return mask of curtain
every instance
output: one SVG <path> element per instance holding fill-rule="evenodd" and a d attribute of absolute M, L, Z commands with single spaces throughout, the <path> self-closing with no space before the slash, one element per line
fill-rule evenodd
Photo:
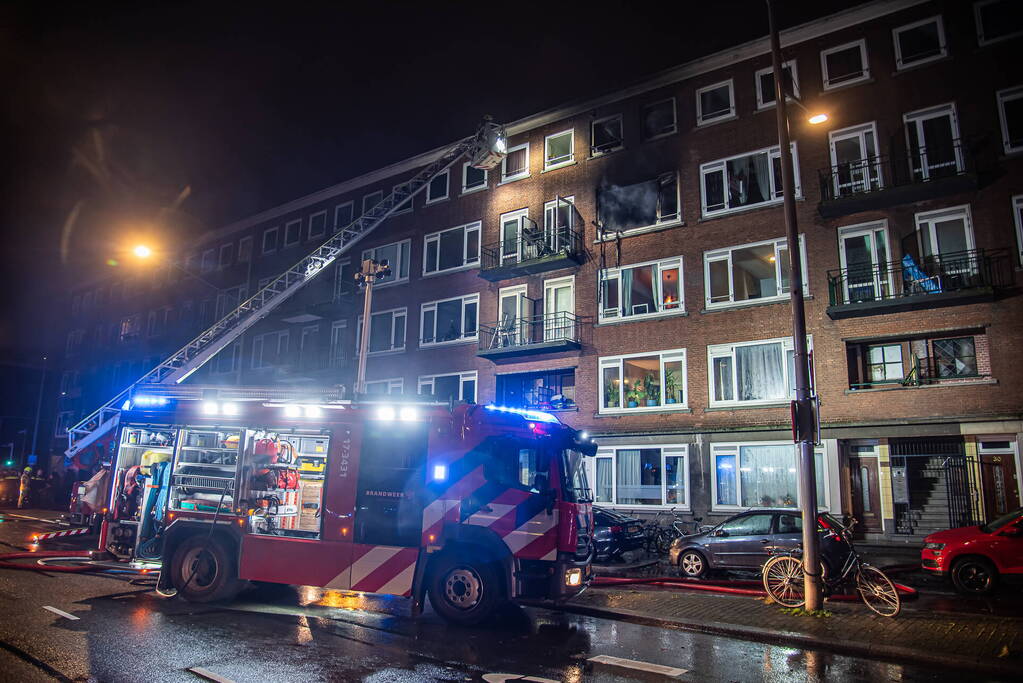
<path fill-rule="evenodd" d="M 745 401 L 786 398 L 786 382 L 781 345 L 776 343 L 736 347 L 736 353 L 739 395 L 738 399 Z"/>
<path fill-rule="evenodd" d="M 608 503 L 613 503 L 612 496 L 612 462 L 611 458 L 598 458 L 596 461 L 596 471 L 597 487 L 596 498 L 597 502 Z"/>
<path fill-rule="evenodd" d="M 740 446 L 740 457 L 741 506 L 746 507 L 795 507 L 797 498 L 797 482 L 795 453 L 792 445 L 768 445 L 764 446 Z"/>
<path fill-rule="evenodd" d="M 769 200 L 771 196 L 770 169 L 770 162 L 767 153 L 760 153 L 752 156 L 751 161 L 752 171 L 757 187 L 757 192 L 750 189 L 748 196 L 749 203 L 755 203 Z"/>
<path fill-rule="evenodd" d="M 722 455 L 716 457 L 715 463 L 717 487 L 717 504 L 722 505 L 737 505 L 735 470 L 736 455 Z"/>
<path fill-rule="evenodd" d="M 634 504 L 639 496 L 642 475 L 641 468 L 640 451 L 633 449 L 617 451 L 617 503 L 626 504 Z"/>

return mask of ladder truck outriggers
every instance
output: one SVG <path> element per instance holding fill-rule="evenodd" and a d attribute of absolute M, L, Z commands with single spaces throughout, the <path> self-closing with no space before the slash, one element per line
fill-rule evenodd
<path fill-rule="evenodd" d="M 68 458 L 92 448 L 108 464 L 98 553 L 124 562 L 160 567 L 159 591 L 194 601 L 228 600 L 249 581 L 307 585 L 410 597 L 416 614 L 429 594 L 434 609 L 447 619 L 471 624 L 482 620 L 504 601 L 560 601 L 580 592 L 591 580 L 593 517 L 582 457 L 595 454 L 596 445 L 549 413 L 491 406 L 345 400 L 340 392 L 248 387 L 203 387 L 181 383 L 297 291 L 465 155 L 476 168 L 493 168 L 504 156 L 507 141 L 502 128 L 486 119 L 475 135 L 435 155 L 417 175 L 70 430 Z"/>

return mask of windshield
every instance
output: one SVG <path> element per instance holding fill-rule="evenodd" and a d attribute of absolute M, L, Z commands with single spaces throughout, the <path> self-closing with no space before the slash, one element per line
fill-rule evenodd
<path fill-rule="evenodd" d="M 1019 508 L 1011 512 L 996 519 L 988 524 L 982 525 L 981 529 L 986 533 L 993 533 L 1012 522 L 1023 514 L 1023 508 Z"/>
<path fill-rule="evenodd" d="M 565 449 L 562 453 L 562 469 L 564 473 L 563 489 L 564 493 L 564 499 L 568 502 L 574 502 L 583 503 L 592 502 L 592 496 L 588 484 L 584 463 L 584 456 L 578 451 L 571 449 Z"/>

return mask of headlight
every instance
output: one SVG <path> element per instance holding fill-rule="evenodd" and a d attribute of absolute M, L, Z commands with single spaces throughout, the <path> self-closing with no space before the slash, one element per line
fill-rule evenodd
<path fill-rule="evenodd" d="M 580 568 L 573 568 L 565 571 L 565 585 L 574 587 L 581 585 L 582 571 Z"/>
<path fill-rule="evenodd" d="M 924 544 L 924 549 L 931 550 L 939 551 L 943 549 L 946 544 L 942 543 L 929 542 Z"/>

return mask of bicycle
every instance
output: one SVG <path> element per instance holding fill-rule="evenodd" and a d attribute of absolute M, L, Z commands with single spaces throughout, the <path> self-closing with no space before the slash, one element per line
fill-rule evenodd
<path fill-rule="evenodd" d="M 661 555 L 667 552 L 667 546 L 663 547 L 662 536 L 665 530 L 660 523 L 660 519 L 664 511 L 659 511 L 653 519 L 643 523 L 644 541 L 644 547 L 645 551 L 651 554 Z"/>
<path fill-rule="evenodd" d="M 825 531 L 824 537 L 846 545 L 847 549 L 842 568 L 835 576 L 829 577 L 825 567 L 822 563 L 822 585 L 825 597 L 854 584 L 857 592 L 867 607 L 882 617 L 896 617 L 901 609 L 901 599 L 895 586 L 881 570 L 862 561 L 851 542 L 851 530 L 857 521 L 853 519 L 848 526 L 843 526 L 833 519 L 818 517 L 819 528 Z M 764 589 L 773 600 L 785 607 L 801 607 L 805 604 L 802 547 L 773 555 L 762 567 L 762 578 Z"/>

